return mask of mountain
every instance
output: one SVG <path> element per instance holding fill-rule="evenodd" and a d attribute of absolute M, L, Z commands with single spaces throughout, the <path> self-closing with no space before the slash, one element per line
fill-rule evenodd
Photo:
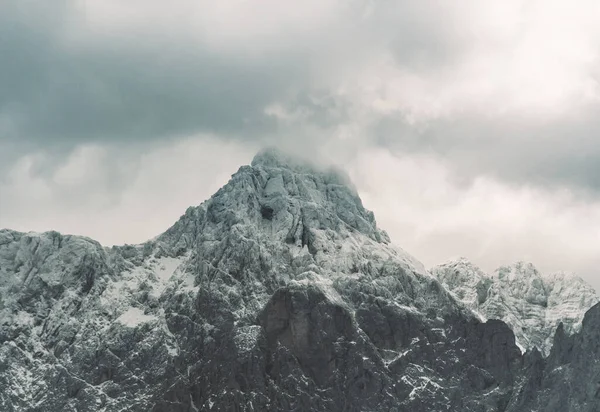
<path fill-rule="evenodd" d="M 591 286 L 577 276 L 560 272 L 545 277 L 530 263 L 518 262 L 512 265 L 500 267 L 491 275 L 486 274 L 466 259 L 462 258 L 433 268 L 430 270 L 453 295 L 480 316 L 482 320 L 489 319 L 500 319 L 507 323 L 515 333 L 517 342 L 522 348 L 530 350 L 536 347 L 545 355 L 549 354 L 557 328 L 561 323 L 565 334 L 570 335 L 580 330 L 583 317 L 586 311 L 600 300 Z"/>
<path fill-rule="evenodd" d="M 348 179 L 336 171 L 322 170 L 268 150 L 257 155 L 250 166 L 242 166 L 225 186 L 200 206 L 190 208 L 169 230 L 144 244 L 105 248 L 91 239 L 52 232 L 38 234 L 0 230 L 0 411 L 156 411 L 467 411 L 533 411 L 549 399 L 546 391 L 555 388 L 569 394 L 577 389 L 554 379 L 555 364 L 566 370 L 594 376 L 599 350 L 593 345 L 598 307 L 589 311 L 580 333 L 568 338 L 559 327 L 551 355 L 546 361 L 535 350 L 522 355 L 508 326 L 500 320 L 480 321 L 473 312 L 444 288 L 417 260 L 391 243 L 386 233 L 377 227 L 373 214 L 365 209 Z M 599 404 L 592 390 L 570 396 L 574 404 L 597 408 Z M 582 359 L 575 350 L 588 351 Z"/>
<path fill-rule="evenodd" d="M 552 412 L 594 412 L 600 410 L 600 304 L 597 304 L 585 313 L 580 332 L 568 336 L 561 323 L 557 329 L 549 356 L 545 360 L 537 350 L 532 351 L 526 358 L 525 375 L 510 401 L 507 411 L 514 411 L 533 412 L 537 411 Z"/>

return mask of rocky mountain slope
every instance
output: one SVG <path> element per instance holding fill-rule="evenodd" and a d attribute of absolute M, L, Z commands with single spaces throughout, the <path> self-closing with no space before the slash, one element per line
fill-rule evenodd
<path fill-rule="evenodd" d="M 596 313 L 585 317 L 581 334 L 569 338 L 557 333 L 557 345 L 547 361 L 534 352 L 522 356 L 509 327 L 500 320 L 481 321 L 408 254 L 390 243 L 345 177 L 335 172 L 319 170 L 270 151 L 258 154 L 250 166 L 243 166 L 210 200 L 189 209 L 168 231 L 141 245 L 105 248 L 90 239 L 51 232 L 39 234 L 0 230 L 0 410 L 5 411 L 356 411 L 531 411 L 548 401 L 545 390 L 573 391 L 558 380 L 585 367 L 591 377 L 600 354 L 592 339 Z M 600 405 L 591 389 L 572 396 L 573 404 L 596 408 Z M 588 350 L 585 360 L 576 356 L 573 348 Z"/>
<path fill-rule="evenodd" d="M 526 412 L 542 411 L 547 412 L 591 412 L 600 411 L 600 304 L 597 304 L 585 313 L 580 332 L 570 335 L 566 334 L 564 328 L 560 324 L 556 332 L 552 348 L 548 357 L 544 359 L 538 351 L 534 350 L 525 357 L 525 376 L 519 383 L 507 410 L 511 412 L 521 411 Z"/>
<path fill-rule="evenodd" d="M 525 349 L 536 347 L 545 355 L 549 354 L 557 328 L 562 322 L 564 331 L 568 336 L 580 330 L 583 317 L 586 311 L 600 300 L 591 286 L 577 276 L 561 273 L 544 276 L 530 263 L 519 262 L 509 266 L 500 267 L 491 275 L 486 274 L 466 259 L 462 258 L 458 260 L 434 267 L 431 271 L 454 296 L 478 314 L 483 319 L 500 319 L 507 323 L 516 335 L 517 343 Z"/>

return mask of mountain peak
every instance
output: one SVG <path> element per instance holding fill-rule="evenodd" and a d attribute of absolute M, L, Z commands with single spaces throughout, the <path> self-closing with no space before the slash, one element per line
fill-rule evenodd
<path fill-rule="evenodd" d="M 313 159 L 308 159 L 300 155 L 287 152 L 273 147 L 263 149 L 256 154 L 249 167 L 261 169 L 285 169 L 296 173 L 322 176 L 330 183 L 334 183 L 346 186 L 356 192 L 354 185 L 347 174 L 342 170 L 329 165 L 322 164 L 317 162 Z"/>
<path fill-rule="evenodd" d="M 512 282 L 530 282 L 539 279 L 541 280 L 542 275 L 536 267 L 532 263 L 524 261 L 518 261 L 510 265 L 502 266 L 496 269 L 495 274 L 501 281 Z"/>
<path fill-rule="evenodd" d="M 461 283 L 469 283 L 476 284 L 480 279 L 490 277 L 476 265 L 466 257 L 458 257 L 458 258 L 450 260 L 444 263 L 431 268 L 431 272 L 441 279 L 457 281 Z"/>
<path fill-rule="evenodd" d="M 480 271 L 480 268 L 476 265 L 468 258 L 464 256 L 457 256 L 459 257 L 452 258 L 441 264 L 436 266 L 437 267 L 445 267 L 464 266 L 472 268 L 478 270 L 476 271 Z"/>
<path fill-rule="evenodd" d="M 552 275 L 544 276 L 531 262 L 519 261 L 512 264 L 500 267 L 490 276 L 482 272 L 465 259 L 459 259 L 432 268 L 431 272 L 460 300 L 485 319 L 502 319 L 510 325 L 515 332 L 517 340 L 526 350 L 535 346 L 547 355 L 552 344 L 552 338 L 557 325 L 562 322 L 564 329 L 569 335 L 580 329 L 583 313 L 599 300 L 595 292 L 583 279 L 561 272 Z"/>
<path fill-rule="evenodd" d="M 306 161 L 274 149 L 267 149 L 257 154 L 250 165 L 240 167 L 227 184 L 220 189 L 208 200 L 199 206 L 191 208 L 170 229 L 155 239 L 174 257 L 195 249 L 209 237 L 212 242 L 226 238 L 231 243 L 240 242 L 245 245 L 248 241 L 269 245 L 266 249 L 284 254 L 296 255 L 305 250 L 318 261 L 339 271 L 354 269 L 348 265 L 347 254 L 361 249 L 366 243 L 375 248 L 384 247 L 421 273 L 426 272 L 422 264 L 400 248 L 390 245 L 390 240 L 386 232 L 378 228 L 373 213 L 365 208 L 357 192 L 347 177 L 338 171 L 323 169 Z"/>
<path fill-rule="evenodd" d="M 251 163 L 253 167 L 259 166 L 274 167 L 286 167 L 302 165 L 307 166 L 307 162 L 303 162 L 298 158 L 273 147 L 260 150 L 254 157 Z"/>

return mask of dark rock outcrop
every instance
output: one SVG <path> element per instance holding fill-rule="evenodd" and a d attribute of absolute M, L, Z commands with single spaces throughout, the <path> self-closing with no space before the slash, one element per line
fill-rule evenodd
<path fill-rule="evenodd" d="M 557 330 L 550 356 L 545 360 L 541 359 L 537 353 L 528 357 L 528 368 L 519 393 L 515 398 L 507 412 L 530 412 L 542 410 L 549 412 L 569 411 L 576 412 L 585 412 L 600 411 L 600 303 L 586 312 L 583 322 L 581 331 L 574 335 L 570 336 L 565 333 L 562 324 Z"/>

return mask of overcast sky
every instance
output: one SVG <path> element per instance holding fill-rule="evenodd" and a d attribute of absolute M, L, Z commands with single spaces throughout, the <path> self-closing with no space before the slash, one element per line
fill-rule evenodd
<path fill-rule="evenodd" d="M 165 230 L 191 205 L 199 204 L 217 190 L 240 165 L 249 163 L 259 148 L 273 145 L 340 166 L 350 174 L 364 202 L 394 241 L 429 266 L 463 255 L 488 270 L 519 260 L 531 261 L 543 271 L 575 271 L 600 288 L 600 5 L 597 1 L 507 0 L 501 2 L 473 1 L 307 0 L 302 1 L 114 0 L 0 0 L 0 226 L 23 231 L 53 230 L 90 236 L 107 245 L 141 242 Z"/>

